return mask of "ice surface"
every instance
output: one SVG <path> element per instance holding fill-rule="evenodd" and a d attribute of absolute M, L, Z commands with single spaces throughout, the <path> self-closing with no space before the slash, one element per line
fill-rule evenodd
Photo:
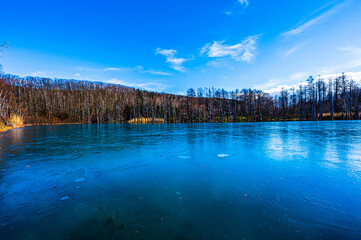
<path fill-rule="evenodd" d="M 357 121 L 337 122 L 296 122 L 272 123 L 131 125 L 125 124 L 44 126 L 25 128 L 13 136 L 0 139 L 0 239 L 146 239 L 268 239 L 361 239 L 361 160 L 360 156 L 361 142 L 361 123 Z"/>

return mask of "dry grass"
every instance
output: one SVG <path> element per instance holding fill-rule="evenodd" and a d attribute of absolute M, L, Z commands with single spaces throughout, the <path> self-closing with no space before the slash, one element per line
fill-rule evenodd
<path fill-rule="evenodd" d="M 23 117 L 16 114 L 13 114 L 10 119 L 9 122 L 9 124 L 13 126 L 14 128 L 23 127 L 24 125 Z"/>
<path fill-rule="evenodd" d="M 0 123 L 0 133 L 3 132 L 5 132 L 11 129 L 13 129 L 13 127 L 9 126 L 5 126 L 4 123 Z"/>
<path fill-rule="evenodd" d="M 165 123 L 164 119 L 160 118 L 134 118 L 130 120 L 129 119 L 128 123 L 137 124 L 142 124 L 159 123 Z"/>
<path fill-rule="evenodd" d="M 10 118 L 8 122 L 10 125 L 11 126 L 7 126 L 2 122 L 0 122 L 0 132 L 5 132 L 12 129 L 16 128 L 23 127 L 25 126 L 23 121 L 23 117 L 20 116 L 16 114 L 13 114 Z"/>
<path fill-rule="evenodd" d="M 335 112 L 333 115 L 335 119 L 341 119 L 342 117 L 342 113 L 340 112 Z M 330 119 L 331 115 L 330 113 L 323 113 L 323 116 L 324 118 L 327 117 L 325 118 L 329 117 Z M 359 119 L 361 115 L 361 114 L 360 112 L 359 115 Z M 354 115 L 354 113 L 351 114 Z"/>

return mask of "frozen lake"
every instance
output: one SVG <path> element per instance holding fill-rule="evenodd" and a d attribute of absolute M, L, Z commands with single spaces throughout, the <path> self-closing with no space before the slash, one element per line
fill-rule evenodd
<path fill-rule="evenodd" d="M 0 135 L 0 238 L 5 240 L 24 239 L 183 239 L 361 239 L 361 122 L 355 121 L 335 122 L 296 122 L 274 123 L 134 125 L 127 124 L 40 126 L 14 130 Z"/>

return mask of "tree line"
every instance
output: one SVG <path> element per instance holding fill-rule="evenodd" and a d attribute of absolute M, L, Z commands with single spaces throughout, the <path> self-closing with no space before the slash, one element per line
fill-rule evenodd
<path fill-rule="evenodd" d="M 188 89 L 186 96 L 146 91 L 115 84 L 98 82 L 30 77 L 23 78 L 6 74 L 0 74 L 0 116 L 7 120 L 14 114 L 23 116 L 25 123 L 121 123 L 136 119 L 141 123 L 143 118 L 150 122 L 156 122 L 161 119 L 166 123 L 236 122 L 280 121 L 289 120 L 342 120 L 360 119 L 359 109 L 361 92 L 358 84 L 344 74 L 326 81 L 324 79 L 309 77 L 306 82 L 290 89 L 283 88 L 278 95 L 274 96 L 261 90 L 247 89 L 227 91 L 223 89 L 209 88 Z"/>

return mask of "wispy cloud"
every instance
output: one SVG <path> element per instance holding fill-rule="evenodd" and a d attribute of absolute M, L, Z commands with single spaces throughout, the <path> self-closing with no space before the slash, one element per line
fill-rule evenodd
<path fill-rule="evenodd" d="M 244 61 L 250 64 L 255 57 L 257 40 L 259 39 L 260 35 L 255 35 L 257 36 L 252 36 L 248 37 L 241 42 L 237 44 L 233 45 L 228 45 L 224 44 L 224 41 L 216 41 L 212 44 L 207 44 L 201 49 L 201 54 L 205 54 L 209 57 L 214 58 L 222 58 L 229 57 L 237 61 Z"/>
<path fill-rule="evenodd" d="M 288 37 L 298 35 L 307 31 L 312 27 L 315 25 L 319 24 L 321 21 L 331 15 L 339 9 L 342 4 L 339 4 L 337 5 L 317 16 L 305 22 L 290 30 L 283 33 L 282 34 L 283 36 Z M 325 8 L 324 6 L 322 9 Z"/>
<path fill-rule="evenodd" d="M 279 92 L 282 88 L 286 88 L 285 86 L 295 86 L 300 83 L 305 81 L 308 78 L 309 74 L 305 72 L 297 72 L 287 77 L 275 78 L 270 79 L 268 82 L 261 84 L 257 84 L 253 86 L 253 88 L 263 90 L 269 92 L 277 92 L 279 89 Z M 286 89 L 291 89 L 293 87 L 286 87 L 288 88 Z"/>
<path fill-rule="evenodd" d="M 306 72 L 297 72 L 293 74 L 288 77 L 288 78 L 290 82 L 301 81 L 305 81 L 309 76 L 310 75 Z"/>
<path fill-rule="evenodd" d="M 352 68 L 359 67 L 361 66 L 361 48 L 357 47 L 347 46 L 349 47 L 345 47 L 339 48 L 339 51 L 342 51 L 353 57 L 353 58 L 348 64 L 348 68 Z"/>
<path fill-rule="evenodd" d="M 170 73 L 159 70 L 154 70 L 152 69 L 146 70 L 141 66 L 137 66 L 138 71 L 141 73 L 154 75 L 167 76 L 173 75 Z"/>
<path fill-rule="evenodd" d="M 291 83 L 284 80 L 286 79 L 278 79 L 277 83 L 276 81 L 274 85 L 274 86 L 267 88 L 269 89 L 263 88 L 265 89 L 259 88 L 262 90 L 273 95 L 279 95 L 283 88 L 284 89 L 289 90 L 293 89 L 293 88 L 297 90 L 301 85 L 305 85 L 308 84 L 306 80 L 308 76 L 308 74 L 304 73 L 297 73 L 292 75 L 291 76 L 291 77 L 298 78 L 298 83 Z M 358 83 L 361 83 L 361 72 L 345 72 L 345 75 L 351 79 Z M 315 77 L 316 82 L 319 79 L 323 79 L 326 81 L 331 78 L 334 79 L 342 75 L 339 73 L 331 73 L 329 74 L 323 74 L 319 76 Z M 272 79 L 268 82 L 270 83 L 273 81 Z"/>
<path fill-rule="evenodd" d="M 312 19 L 305 23 L 299 26 L 298 27 L 284 33 L 282 34 L 287 37 L 295 35 L 297 35 L 304 32 L 317 23 L 326 16 L 324 15 L 322 15 L 317 17 L 313 19 Z"/>
<path fill-rule="evenodd" d="M 182 58 L 178 58 L 176 57 L 177 51 L 172 49 L 163 49 L 159 48 L 156 50 L 156 54 L 158 54 L 162 55 L 166 57 L 166 62 L 169 63 L 170 63 L 171 68 L 172 68 L 177 71 L 182 72 L 186 71 L 183 65 L 189 59 Z"/>
<path fill-rule="evenodd" d="M 276 87 L 278 85 L 282 83 L 281 79 L 274 78 L 270 79 L 268 82 L 261 84 L 257 84 L 252 87 L 255 89 L 265 90 L 270 89 Z"/>
<path fill-rule="evenodd" d="M 55 72 L 43 71 L 37 71 L 33 72 L 27 75 L 34 77 L 38 77 L 51 78 L 55 76 L 54 73 Z"/>
<path fill-rule="evenodd" d="M 105 68 L 104 71 L 124 71 L 120 68 L 111 67 L 109 68 Z"/>
<path fill-rule="evenodd" d="M 341 71 L 345 71 L 346 69 L 350 70 L 352 69 L 361 67 L 361 47 L 348 46 L 346 47 L 342 47 L 338 49 L 339 51 L 343 52 L 349 56 L 348 60 L 341 63 L 337 65 L 324 67 L 319 70 L 323 73 L 332 73 Z"/>
<path fill-rule="evenodd" d="M 147 81 L 143 82 L 130 82 L 125 80 L 113 78 L 104 82 L 118 84 L 130 87 L 139 88 L 137 89 L 142 89 L 150 91 L 164 92 L 163 91 L 169 86 L 165 84 L 160 82 L 151 82 Z"/>
<path fill-rule="evenodd" d="M 121 73 L 132 72 L 137 72 L 141 74 L 148 74 L 162 76 L 169 76 L 173 74 L 159 70 L 150 69 L 146 69 L 142 66 L 139 65 L 135 67 L 118 67 L 98 68 L 93 68 L 79 67 L 75 68 L 75 70 L 83 72 L 95 72 L 102 73 L 100 72 L 114 73 L 123 72 Z M 80 76 L 80 73 L 76 73 L 79 74 Z"/>
<path fill-rule="evenodd" d="M 188 93 L 184 90 L 181 91 L 173 93 L 177 95 L 186 96 L 187 94 Z"/>
<path fill-rule="evenodd" d="M 235 4 L 233 5 L 232 9 L 231 9 L 223 12 L 227 15 L 229 15 L 233 14 L 233 12 L 237 10 L 237 8 L 238 10 L 240 6 L 244 9 L 248 7 L 249 3 L 248 0 L 236 0 Z"/>
<path fill-rule="evenodd" d="M 82 72 L 99 72 L 97 73 L 104 72 L 117 72 L 124 71 L 128 69 L 129 71 L 129 68 L 111 67 L 105 68 L 101 68 L 87 67 L 81 66 L 83 67 L 74 67 L 74 70 Z"/>
<path fill-rule="evenodd" d="M 227 62 L 223 59 L 215 59 L 217 60 L 213 60 L 207 63 L 207 65 L 212 67 L 217 68 L 225 67 L 227 64 Z"/>
<path fill-rule="evenodd" d="M 248 7 L 249 3 L 248 0 L 238 0 L 238 2 L 242 5 L 246 7 Z"/>
<path fill-rule="evenodd" d="M 298 44 L 287 50 L 282 53 L 282 58 L 284 59 L 291 55 L 297 51 L 303 46 L 306 44 L 302 43 L 300 44 Z"/>

